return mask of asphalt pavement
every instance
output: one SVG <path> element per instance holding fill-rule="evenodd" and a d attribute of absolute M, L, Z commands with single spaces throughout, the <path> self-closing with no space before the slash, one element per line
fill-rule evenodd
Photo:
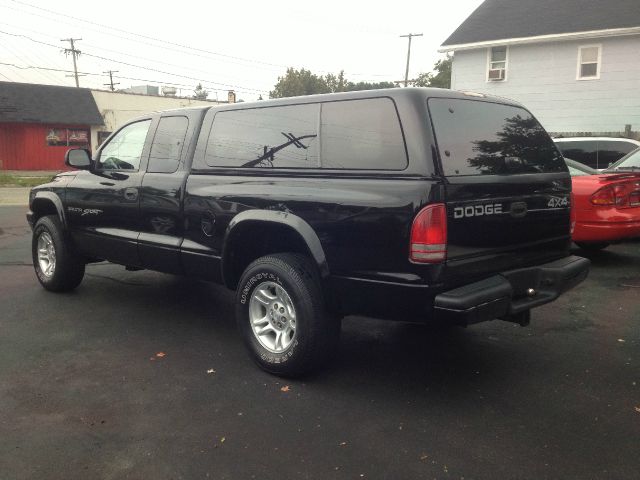
<path fill-rule="evenodd" d="M 535 310 L 531 326 L 524 328 L 496 320 L 468 328 L 439 329 L 353 317 L 344 320 L 340 351 L 324 371 L 301 381 L 283 380 L 258 370 L 245 352 L 233 321 L 233 295 L 222 287 L 189 279 L 146 271 L 126 272 L 123 267 L 107 264 L 89 265 L 83 284 L 72 294 L 49 294 L 38 285 L 30 260 L 30 234 L 24 216 L 27 207 L 0 206 L 0 479 L 575 479 L 638 479 L 640 475 L 640 242 L 620 244 L 592 256 L 592 273 L 584 283 L 555 302 Z"/>

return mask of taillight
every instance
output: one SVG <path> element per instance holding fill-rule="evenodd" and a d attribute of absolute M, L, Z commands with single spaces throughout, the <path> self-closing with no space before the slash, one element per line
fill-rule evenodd
<path fill-rule="evenodd" d="M 595 192 L 591 197 L 591 202 L 593 205 L 602 206 L 615 205 L 616 202 L 614 189 L 611 187 L 604 187 Z"/>
<path fill-rule="evenodd" d="M 591 197 L 591 204 L 598 206 L 614 206 L 618 208 L 633 207 L 640 206 L 640 183 L 634 181 L 632 182 L 626 182 L 604 187 L 595 192 Z"/>
<path fill-rule="evenodd" d="M 446 208 L 444 204 L 439 203 L 430 205 L 422 209 L 415 218 L 412 225 L 410 244 L 410 260 L 414 262 L 423 263 L 441 263 L 446 259 L 447 241 L 447 229 Z"/>
<path fill-rule="evenodd" d="M 624 206 L 628 199 L 627 193 L 628 193 L 627 185 L 623 184 L 618 184 L 613 187 L 614 191 L 615 198 L 615 202 L 616 206 L 620 207 Z"/>

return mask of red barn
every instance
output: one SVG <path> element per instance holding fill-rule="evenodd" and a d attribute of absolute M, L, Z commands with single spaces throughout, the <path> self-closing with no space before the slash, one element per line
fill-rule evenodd
<path fill-rule="evenodd" d="M 71 147 L 79 147 L 90 148 L 90 132 L 91 126 L 104 124 L 90 89 L 19 83 L 0 82 L 0 170 L 66 170 L 64 163 L 65 152 Z"/>

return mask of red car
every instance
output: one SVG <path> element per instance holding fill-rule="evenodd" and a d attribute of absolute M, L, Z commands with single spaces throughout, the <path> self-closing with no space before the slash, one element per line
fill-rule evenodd
<path fill-rule="evenodd" d="M 575 161 L 565 159 L 572 178 L 573 201 L 572 208 L 573 227 L 572 238 L 579 247 L 589 250 L 597 250 L 605 248 L 611 243 L 629 238 L 640 237 L 640 149 L 638 149 L 618 161 L 605 171 L 600 172 Z"/>

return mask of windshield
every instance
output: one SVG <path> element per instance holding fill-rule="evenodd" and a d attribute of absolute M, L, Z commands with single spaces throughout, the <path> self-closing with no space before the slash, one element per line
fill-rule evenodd
<path fill-rule="evenodd" d="M 631 152 L 609 167 L 606 171 L 632 170 L 640 170 L 640 148 L 639 148 Z"/>

